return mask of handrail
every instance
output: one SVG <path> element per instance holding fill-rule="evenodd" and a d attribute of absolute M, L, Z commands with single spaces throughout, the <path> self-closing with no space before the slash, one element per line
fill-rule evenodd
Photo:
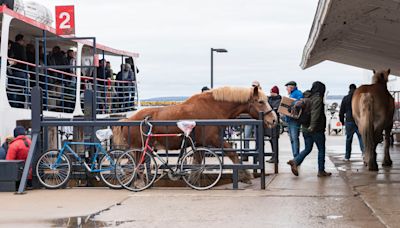
<path fill-rule="evenodd" d="M 80 108 L 84 108 L 82 92 L 93 86 L 93 77 L 81 76 L 80 79 L 82 82 L 79 87 L 76 79 L 79 79 L 78 75 L 58 70 L 49 67 L 46 73 L 42 70 L 39 74 L 40 78 L 38 83 L 42 88 L 44 93 L 43 96 L 45 110 L 53 111 L 66 112 L 73 111 L 77 99 L 81 100 L 81 104 Z M 97 83 L 97 91 L 96 96 L 97 102 L 96 113 L 121 113 L 135 110 L 137 103 L 135 95 L 137 94 L 137 81 L 102 79 L 97 79 L 101 83 Z M 28 62 L 19 60 L 12 58 L 7 59 L 24 66 L 20 67 L 13 65 L 6 66 L 13 72 L 7 74 L 8 81 L 7 88 L 8 101 L 12 107 L 23 108 L 29 108 L 31 96 L 30 93 L 32 86 L 36 84 L 34 77 L 37 73 L 31 69 L 37 66 Z M 25 76 L 17 75 L 16 72 L 24 73 Z"/>
<path fill-rule="evenodd" d="M 75 77 L 77 77 L 77 75 L 75 74 L 70 73 L 63 71 L 58 70 L 51 68 L 46 68 L 50 71 L 53 71 L 54 72 L 63 74 Z M 36 65 L 25 61 L 19 60 L 12 58 L 8 57 L 8 60 L 16 61 L 15 62 L 24 64 L 29 66 L 36 67 Z"/>
<path fill-rule="evenodd" d="M 51 68 L 46 68 L 50 71 L 52 71 L 56 73 L 60 73 L 65 75 L 72 76 L 77 78 L 78 76 L 75 74 L 70 73 Z M 29 66 L 36 67 L 36 65 L 28 62 L 16 59 L 9 57 L 8 56 L 8 60 L 14 61 L 15 62 L 24 64 Z M 136 84 L 136 81 L 117 80 L 116 80 L 111 80 L 111 82 L 126 83 L 132 83 Z M 82 79 L 93 80 L 93 77 L 89 76 L 81 76 Z M 99 81 L 109 81 L 109 79 L 105 79 L 95 78 Z M 73 68 L 73 65 L 71 65 L 71 68 Z M 41 64 L 40 66 L 42 66 Z"/>

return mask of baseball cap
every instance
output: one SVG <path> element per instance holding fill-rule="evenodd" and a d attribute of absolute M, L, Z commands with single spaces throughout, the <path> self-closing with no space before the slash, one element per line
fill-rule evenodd
<path fill-rule="evenodd" d="M 297 83 L 294 81 L 289 81 L 289 82 L 285 84 L 285 86 L 289 86 L 289 85 L 293 86 L 297 86 Z"/>
<path fill-rule="evenodd" d="M 255 87 L 256 86 L 260 87 L 260 85 L 259 81 L 256 80 L 252 82 L 252 86 Z"/>

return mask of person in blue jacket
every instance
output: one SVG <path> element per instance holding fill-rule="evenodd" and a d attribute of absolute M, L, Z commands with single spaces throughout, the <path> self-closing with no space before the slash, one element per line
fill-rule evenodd
<path fill-rule="evenodd" d="M 300 142 L 299 141 L 300 127 L 300 123 L 297 122 L 297 120 L 289 117 L 286 117 L 286 121 L 288 125 L 288 131 L 290 139 L 293 157 L 296 157 L 299 153 Z M 298 100 L 302 98 L 303 98 L 303 93 L 297 88 L 297 84 L 295 81 L 291 81 L 285 84 L 285 85 L 290 98 L 292 98 Z"/>

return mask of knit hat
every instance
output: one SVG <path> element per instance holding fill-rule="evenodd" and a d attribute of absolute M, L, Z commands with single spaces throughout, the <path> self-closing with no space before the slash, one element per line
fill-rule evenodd
<path fill-rule="evenodd" d="M 25 131 L 24 127 L 20 126 L 17 126 L 14 130 L 14 137 L 17 137 L 21 135 L 25 135 Z"/>
<path fill-rule="evenodd" d="M 274 86 L 272 87 L 270 92 L 273 93 L 279 94 L 279 88 L 276 86 Z"/>

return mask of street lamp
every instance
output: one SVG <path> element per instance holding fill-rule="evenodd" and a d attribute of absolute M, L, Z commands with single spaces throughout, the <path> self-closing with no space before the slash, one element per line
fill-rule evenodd
<path fill-rule="evenodd" d="M 222 53 L 224 53 L 229 52 L 225 49 L 217 49 L 211 48 L 211 90 L 213 87 L 213 52 Z"/>

